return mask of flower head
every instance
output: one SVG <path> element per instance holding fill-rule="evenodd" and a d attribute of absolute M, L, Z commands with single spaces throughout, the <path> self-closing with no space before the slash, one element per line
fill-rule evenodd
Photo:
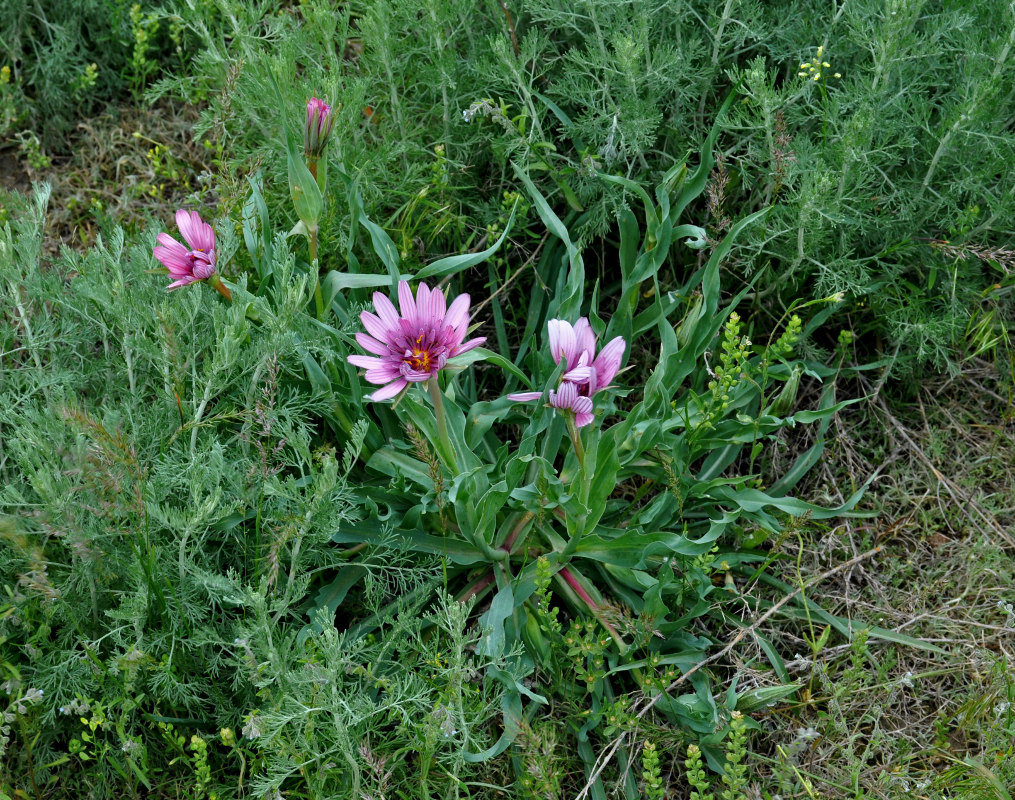
<path fill-rule="evenodd" d="M 333 126 L 334 118 L 331 113 L 332 109 L 324 100 L 314 97 L 307 102 L 306 110 L 307 114 L 304 135 L 305 154 L 307 158 L 316 158 L 322 155 L 327 144 Z"/>
<path fill-rule="evenodd" d="M 179 209 L 176 213 L 177 226 L 187 246 L 180 243 L 164 231 L 157 236 L 158 245 L 153 250 L 153 255 L 167 268 L 174 281 L 166 288 L 170 290 L 211 277 L 216 271 L 215 236 L 213 228 L 202 220 L 198 213 Z"/>
<path fill-rule="evenodd" d="M 424 382 L 434 376 L 447 364 L 448 360 L 483 344 L 485 336 L 464 341 L 468 330 L 470 298 L 468 294 L 459 295 L 448 307 L 444 293 L 437 289 L 432 290 L 424 283 L 419 284 L 415 298 L 407 282 L 401 280 L 398 285 L 399 311 L 383 293 L 377 292 L 372 296 L 376 314 L 364 310 L 360 316 L 367 333 L 356 333 L 358 345 L 374 356 L 353 355 L 348 357 L 349 363 L 366 369 L 365 377 L 368 382 L 383 386 L 367 398 L 373 401 L 385 400 L 395 396 L 410 383 Z"/>
<path fill-rule="evenodd" d="M 593 422 L 592 405 L 592 396 L 607 387 L 619 371 L 626 348 L 626 342 L 623 337 L 615 337 L 596 354 L 596 337 L 587 319 L 583 316 L 573 326 L 565 320 L 555 319 L 548 320 L 548 341 L 551 355 L 557 364 L 564 363 L 565 369 L 559 388 L 549 393 L 549 404 L 559 410 L 567 410 L 574 413 L 576 425 L 582 427 Z M 510 399 L 520 402 L 534 401 L 543 395 L 539 392 L 525 392 L 507 395 Z"/>

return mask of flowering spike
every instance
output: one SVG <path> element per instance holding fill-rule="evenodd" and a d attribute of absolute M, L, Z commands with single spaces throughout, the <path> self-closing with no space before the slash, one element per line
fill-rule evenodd
<path fill-rule="evenodd" d="M 407 282 L 401 281 L 398 286 L 399 310 L 382 292 L 374 293 L 375 314 L 364 310 L 360 317 L 367 333 L 356 333 L 357 341 L 363 349 L 375 355 L 350 355 L 347 362 L 366 370 L 365 377 L 368 382 L 382 385 L 368 399 L 375 402 L 394 397 L 411 383 L 421 383 L 433 377 L 446 366 L 448 360 L 484 344 L 485 336 L 467 340 L 469 295 L 459 295 L 448 308 L 442 290 L 431 289 L 424 283 L 419 284 L 415 298 Z"/>

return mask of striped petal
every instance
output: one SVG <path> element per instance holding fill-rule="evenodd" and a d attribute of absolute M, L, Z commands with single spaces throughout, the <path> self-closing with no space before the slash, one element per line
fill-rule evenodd
<path fill-rule="evenodd" d="M 383 356 L 389 355 L 390 351 L 387 346 L 380 341 L 372 337 L 365 333 L 357 332 L 355 336 L 357 343 L 365 350 L 376 355 Z"/>
<path fill-rule="evenodd" d="M 460 355 L 484 344 L 488 337 L 478 337 L 468 341 L 461 345 L 455 347 L 451 355 L 454 357 Z"/>
<path fill-rule="evenodd" d="M 589 381 L 594 372 L 593 368 L 586 366 L 579 366 L 565 373 L 562 377 L 563 380 L 580 384 Z"/>
<path fill-rule="evenodd" d="M 452 328 L 464 338 L 469 319 L 470 296 L 467 294 L 460 294 L 455 299 L 447 310 L 444 316 L 444 324 Z"/>
<path fill-rule="evenodd" d="M 176 289 L 189 284 L 195 282 L 195 279 L 191 276 L 187 276 L 175 281 L 170 284 L 166 287 L 168 291 Z"/>
<path fill-rule="evenodd" d="M 181 234 L 191 249 L 206 252 L 214 248 L 215 244 L 214 230 L 211 226 L 203 221 L 197 212 L 189 212 L 180 208 L 176 213 L 176 222 Z"/>
<path fill-rule="evenodd" d="M 365 380 L 374 384 L 385 384 L 400 377 L 400 370 L 398 364 L 388 362 L 377 368 L 367 370 L 364 375 Z"/>
<path fill-rule="evenodd" d="M 592 391 L 594 392 L 606 387 L 613 380 L 620 368 L 626 348 L 626 340 L 622 337 L 616 337 L 603 347 L 593 363 L 596 374 L 596 386 Z"/>
<path fill-rule="evenodd" d="M 596 337 L 586 317 L 582 317 L 574 324 L 574 330 L 576 338 L 576 352 L 580 359 L 584 354 L 587 358 L 587 363 L 591 363 L 595 356 Z"/>
<path fill-rule="evenodd" d="M 375 357 L 355 354 L 346 357 L 349 364 L 366 369 L 374 369 L 382 367 L 386 364 L 385 360 Z"/>
<path fill-rule="evenodd" d="M 381 341 L 389 341 L 390 337 L 387 329 L 377 316 L 367 311 L 363 311 L 360 315 L 361 321 L 369 334 L 374 338 Z"/>
<path fill-rule="evenodd" d="M 414 322 L 416 318 L 416 305 L 411 288 L 407 281 L 399 281 L 398 286 L 398 293 L 400 310 L 403 318 Z"/>
<path fill-rule="evenodd" d="M 577 341 L 574 330 L 570 324 L 564 320 L 552 319 L 548 321 L 548 335 L 551 355 L 556 363 L 560 364 L 562 359 L 566 359 L 568 363 L 575 352 Z"/>
<path fill-rule="evenodd" d="M 575 423 L 578 428 L 583 427 L 594 421 L 593 404 L 591 398 L 583 396 L 579 396 L 574 401 L 571 407 L 575 414 Z"/>
<path fill-rule="evenodd" d="M 396 396 L 406 387 L 407 383 L 404 379 L 400 378 L 382 387 L 367 397 L 368 401 L 377 402 L 384 401 Z"/>
<path fill-rule="evenodd" d="M 555 391 L 551 391 L 549 397 L 550 404 L 554 407 L 560 409 L 566 409 L 570 410 L 578 396 L 578 391 L 576 385 L 572 383 L 565 382 Z"/>
<path fill-rule="evenodd" d="M 376 291 L 373 295 L 373 304 L 381 321 L 388 331 L 394 331 L 398 329 L 399 325 L 399 315 L 394 306 L 385 294 Z"/>

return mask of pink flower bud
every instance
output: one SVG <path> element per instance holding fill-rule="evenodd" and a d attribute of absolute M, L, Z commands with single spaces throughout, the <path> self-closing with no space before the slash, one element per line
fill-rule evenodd
<path fill-rule="evenodd" d="M 305 156 L 309 159 L 316 159 L 323 154 L 330 136 L 334 119 L 331 113 L 332 109 L 324 100 L 314 97 L 307 102 L 307 113 L 304 137 Z"/>

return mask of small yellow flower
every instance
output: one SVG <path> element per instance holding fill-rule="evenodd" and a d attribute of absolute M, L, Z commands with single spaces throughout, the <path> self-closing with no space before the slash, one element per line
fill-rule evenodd
<path fill-rule="evenodd" d="M 830 69 L 831 66 L 829 62 L 822 59 L 823 53 L 823 46 L 818 46 L 815 58 L 810 61 L 801 63 L 799 68 L 798 77 L 808 77 L 815 81 L 820 81 L 825 75 L 824 70 Z M 831 76 L 837 79 L 841 78 L 841 73 L 837 72 Z"/>

